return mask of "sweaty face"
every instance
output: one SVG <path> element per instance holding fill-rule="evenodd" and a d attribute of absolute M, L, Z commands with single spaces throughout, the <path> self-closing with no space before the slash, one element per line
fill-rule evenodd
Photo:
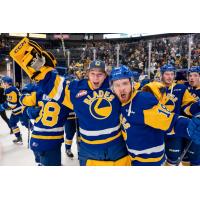
<path fill-rule="evenodd" d="M 166 71 L 168 72 L 164 72 L 163 76 L 162 74 L 162 79 L 163 83 L 167 86 L 170 86 L 173 82 L 175 77 L 175 73 L 171 71 Z"/>
<path fill-rule="evenodd" d="M 125 103 L 130 99 L 132 90 L 131 83 L 129 79 L 123 79 L 119 80 L 113 81 L 113 88 L 114 92 L 117 96 L 119 99 L 121 103 Z"/>
<path fill-rule="evenodd" d="M 98 89 L 103 83 L 106 77 L 106 74 L 99 69 L 97 68 L 93 68 L 95 69 L 91 69 L 88 74 L 89 81 L 91 82 L 93 89 Z"/>
<path fill-rule="evenodd" d="M 188 79 L 190 86 L 195 87 L 199 87 L 200 85 L 200 77 L 199 73 L 195 72 L 191 72 L 193 73 L 190 73 Z"/>

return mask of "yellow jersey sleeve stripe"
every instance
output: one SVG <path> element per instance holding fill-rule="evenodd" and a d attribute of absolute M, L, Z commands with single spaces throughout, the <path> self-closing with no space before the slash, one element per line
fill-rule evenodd
<path fill-rule="evenodd" d="M 64 105 L 72 110 L 73 110 L 73 105 L 71 101 L 70 94 L 70 90 L 68 88 L 68 84 L 65 89 L 65 95 L 64 99 L 62 103 Z"/>
<path fill-rule="evenodd" d="M 64 79 L 57 75 L 55 80 L 54 82 L 54 86 L 52 90 L 51 91 L 48 96 L 53 99 L 58 100 L 60 98 L 62 90 L 63 90 L 63 85 Z"/>

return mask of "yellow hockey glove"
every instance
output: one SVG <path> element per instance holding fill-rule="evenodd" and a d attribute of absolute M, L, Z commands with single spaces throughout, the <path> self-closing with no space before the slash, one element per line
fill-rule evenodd
<path fill-rule="evenodd" d="M 55 68 L 55 67 L 57 63 L 55 58 L 51 53 L 46 51 L 39 45 L 35 42 L 25 37 L 11 50 L 10 55 L 19 65 L 27 74 L 31 79 L 36 80 L 36 78 L 37 76 L 45 71 L 45 72 L 47 71 L 42 68 Z"/>

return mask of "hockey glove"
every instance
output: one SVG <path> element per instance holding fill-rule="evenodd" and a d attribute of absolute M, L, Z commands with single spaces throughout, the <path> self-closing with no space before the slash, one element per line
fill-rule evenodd
<path fill-rule="evenodd" d="M 42 107 L 28 107 L 26 111 L 29 118 L 32 119 L 36 119 L 39 115 L 41 108 Z"/>
<path fill-rule="evenodd" d="M 55 67 L 57 63 L 55 58 L 51 53 L 46 51 L 40 46 L 35 42 L 28 39 L 29 38 L 24 38 L 11 50 L 10 55 L 19 65 L 27 74 L 31 79 L 35 80 L 37 76 L 45 71 L 44 68 L 42 71 L 41 69 L 45 67 L 46 68 L 55 68 Z"/>

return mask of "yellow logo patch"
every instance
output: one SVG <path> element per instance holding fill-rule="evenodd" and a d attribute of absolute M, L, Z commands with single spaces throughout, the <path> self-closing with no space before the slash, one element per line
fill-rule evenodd
<path fill-rule="evenodd" d="M 88 104 L 89 106 L 89 110 L 92 116 L 97 119 L 101 120 L 105 119 L 109 117 L 112 111 L 112 106 L 111 102 L 114 98 L 114 95 L 107 91 L 105 92 L 102 90 L 97 91 L 99 92 L 94 91 L 92 97 L 88 95 L 86 99 L 84 99 L 84 103 Z"/>

